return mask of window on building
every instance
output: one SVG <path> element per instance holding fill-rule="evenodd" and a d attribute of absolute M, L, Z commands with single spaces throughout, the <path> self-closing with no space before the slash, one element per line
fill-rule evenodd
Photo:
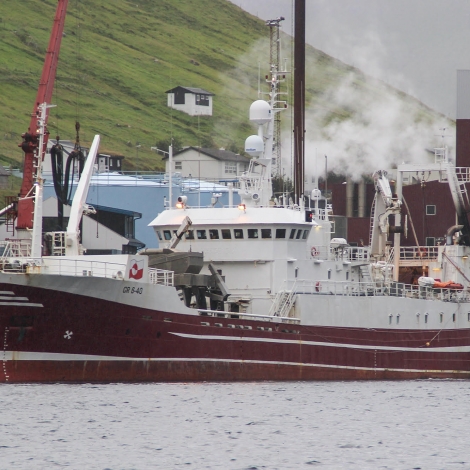
<path fill-rule="evenodd" d="M 286 235 L 286 229 L 276 229 L 276 238 L 279 239 L 285 239 Z"/>
<path fill-rule="evenodd" d="M 234 229 L 234 238 L 237 239 L 242 239 L 244 238 L 243 233 L 243 229 Z"/>
<path fill-rule="evenodd" d="M 209 106 L 209 96 L 201 94 L 200 95 L 196 95 L 196 104 L 200 106 Z"/>
<path fill-rule="evenodd" d="M 207 239 L 206 230 L 200 230 L 200 229 L 196 231 L 197 235 L 197 238 L 200 239 Z"/>
<path fill-rule="evenodd" d="M 219 239 L 219 234 L 217 229 L 210 229 L 209 231 L 209 235 L 210 239 Z"/>
<path fill-rule="evenodd" d="M 163 232 L 165 240 L 171 240 L 172 237 L 171 232 L 170 230 L 164 230 Z"/>
<path fill-rule="evenodd" d="M 426 205 L 426 215 L 436 215 L 436 206 L 434 205 Z"/>
<path fill-rule="evenodd" d="M 271 237 L 271 229 L 269 228 L 265 228 L 261 229 L 261 237 L 264 239 L 270 239 Z"/>
<path fill-rule="evenodd" d="M 222 229 L 221 231 L 223 240 L 224 239 L 231 239 L 231 233 L 230 229 Z"/>
<path fill-rule="evenodd" d="M 182 162 L 180 161 L 175 161 L 175 170 L 182 170 Z"/>
<path fill-rule="evenodd" d="M 258 238 L 258 229 L 256 228 L 254 229 L 248 229 L 248 238 L 249 238 L 253 239 Z"/>
<path fill-rule="evenodd" d="M 225 165 L 225 173 L 228 174 L 236 174 L 237 172 L 236 167 L 236 163 L 232 162 L 226 162 Z"/>
<path fill-rule="evenodd" d="M 435 237 L 426 237 L 426 241 L 425 242 L 426 246 L 435 246 Z"/>

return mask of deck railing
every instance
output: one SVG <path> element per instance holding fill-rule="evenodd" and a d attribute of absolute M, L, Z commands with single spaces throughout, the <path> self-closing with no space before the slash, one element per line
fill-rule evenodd
<path fill-rule="evenodd" d="M 77 277 L 92 277 L 109 278 L 119 280 L 123 280 L 127 265 L 124 263 L 120 263 L 101 261 L 88 260 L 86 256 L 81 259 L 76 259 L 63 257 L 31 258 L 16 259 L 5 261 L 0 265 L 3 272 L 36 274 L 42 274 Z M 174 272 L 155 268 L 149 268 L 148 283 L 169 286 L 174 286 Z"/>
<path fill-rule="evenodd" d="M 387 283 L 336 281 L 325 280 L 321 281 L 302 280 L 286 281 L 286 290 L 293 289 L 295 284 L 295 293 L 300 294 L 323 295 L 348 296 L 378 296 L 382 297 L 386 296 L 432 300 L 439 300 L 451 302 L 470 302 L 470 293 L 466 290 L 460 290 L 426 287 L 396 282 Z"/>

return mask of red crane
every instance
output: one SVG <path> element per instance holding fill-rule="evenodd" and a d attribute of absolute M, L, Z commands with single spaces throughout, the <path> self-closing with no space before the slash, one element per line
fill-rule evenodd
<path fill-rule="evenodd" d="M 47 145 L 49 133 L 46 131 L 43 142 L 43 148 L 38 148 L 39 144 L 39 125 L 38 121 L 39 115 L 39 106 L 44 103 L 50 104 L 55 80 L 58 60 L 65 21 L 68 0 L 58 0 L 54 21 L 44 63 L 41 77 L 32 113 L 28 132 L 22 135 L 23 142 L 19 145 L 24 152 L 24 159 L 23 178 L 18 203 L 18 208 L 17 229 L 31 229 L 33 226 L 33 212 L 34 210 L 33 189 L 35 177 L 35 169 L 39 163 L 39 158 L 43 159 Z M 47 122 L 49 113 L 47 111 L 45 123 L 47 126 Z"/>

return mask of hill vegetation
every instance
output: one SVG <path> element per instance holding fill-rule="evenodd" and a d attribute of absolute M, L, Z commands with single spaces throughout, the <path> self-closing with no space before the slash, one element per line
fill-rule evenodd
<path fill-rule="evenodd" d="M 101 152 L 125 155 L 125 169 L 160 170 L 164 167 L 160 156 L 151 151 L 150 147 L 168 145 L 171 136 L 179 146 L 194 145 L 222 147 L 241 152 L 245 138 L 254 131 L 247 119 L 249 105 L 257 97 L 259 61 L 262 75 L 269 70 L 269 30 L 262 21 L 245 12 L 226 0 L 70 0 L 62 44 L 53 102 L 57 107 L 50 111 L 49 128 L 52 137 L 58 134 L 63 139 L 73 140 L 75 121 L 81 121 L 81 144 L 89 146 L 94 134 L 101 134 Z M 27 127 L 39 80 L 57 2 L 53 0 L 3 0 L 0 4 L 0 163 L 17 166 L 21 164 L 22 154 L 18 146 Z M 347 119 L 358 111 L 332 101 L 327 91 L 352 74 L 354 86 L 372 94 L 400 94 L 391 88 L 370 80 L 358 71 L 308 46 L 306 101 L 323 110 L 322 119 L 324 123 Z M 213 116 L 196 118 L 167 108 L 165 91 L 178 85 L 203 88 L 215 94 Z M 417 119 L 432 119 L 436 113 L 412 99 Z M 285 55 L 289 58 L 291 50 L 288 38 L 284 38 Z M 408 99 L 404 94 L 399 99 Z M 290 78 L 286 86 L 291 87 Z"/>

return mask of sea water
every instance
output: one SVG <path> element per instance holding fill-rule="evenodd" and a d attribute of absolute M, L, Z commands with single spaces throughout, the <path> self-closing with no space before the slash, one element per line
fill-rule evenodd
<path fill-rule="evenodd" d="M 470 469 L 470 381 L 423 380 L 391 382 L 292 382 L 69 385 L 0 385 L 0 469 L 172 469 L 176 468 L 211 469 Z"/>

